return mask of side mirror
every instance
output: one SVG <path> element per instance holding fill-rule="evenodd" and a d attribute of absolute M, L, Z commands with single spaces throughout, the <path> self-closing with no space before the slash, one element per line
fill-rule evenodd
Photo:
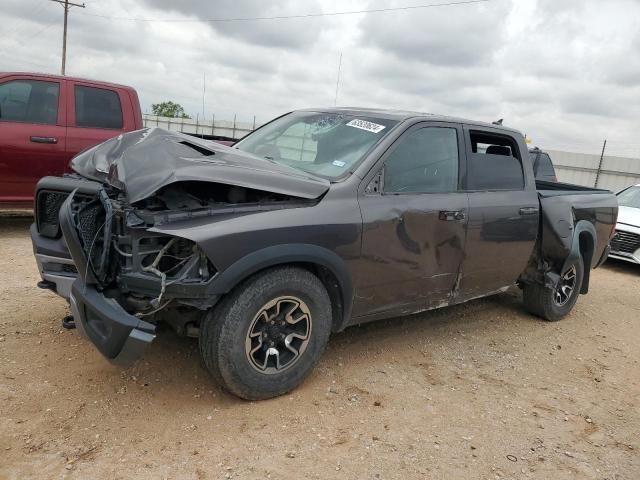
<path fill-rule="evenodd" d="M 377 194 L 382 193 L 382 189 L 384 174 L 384 165 L 368 184 L 365 190 L 365 194 Z"/>

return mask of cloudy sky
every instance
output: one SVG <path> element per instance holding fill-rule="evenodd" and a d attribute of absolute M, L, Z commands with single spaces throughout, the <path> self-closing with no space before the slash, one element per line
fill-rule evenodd
<path fill-rule="evenodd" d="M 67 74 L 128 84 L 139 90 L 143 111 L 150 111 L 151 104 L 169 99 L 181 103 L 191 116 L 202 115 L 203 76 L 206 76 L 205 117 L 252 119 L 255 114 L 259 122 L 295 108 L 334 105 L 339 56 L 342 52 L 341 76 L 337 105 L 409 109 L 490 121 L 504 117 L 505 124 L 522 130 L 543 148 L 599 153 L 604 138 L 608 139 L 608 153 L 640 157 L 640 0 L 491 0 L 480 3 L 357 14 L 268 19 L 274 17 L 382 9 L 444 3 L 448 0 L 215 0 L 86 0 L 86 9 L 73 8 L 70 14 Z M 62 7 L 48 0 L 0 0 L 0 71 L 32 71 L 59 73 L 62 27 Z"/>

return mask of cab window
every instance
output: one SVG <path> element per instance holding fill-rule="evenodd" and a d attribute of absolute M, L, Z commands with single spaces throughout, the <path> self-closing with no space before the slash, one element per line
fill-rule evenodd
<path fill-rule="evenodd" d="M 524 174 L 519 149 L 514 139 L 510 136 L 478 131 L 470 131 L 471 152 L 468 159 L 467 177 L 466 184 L 468 190 L 479 191 L 504 190 L 524 190 Z"/>
<path fill-rule="evenodd" d="M 100 128 L 109 129 L 123 129 L 123 119 L 120 99 L 116 91 L 106 89 L 75 85 L 75 101 L 76 127 Z"/>
<path fill-rule="evenodd" d="M 0 84 L 0 121 L 11 122 L 18 122 L 56 125 L 58 109 L 59 84 L 55 82 L 30 80 L 15 80 Z"/>
<path fill-rule="evenodd" d="M 535 172 L 536 176 L 547 177 L 555 177 L 555 170 L 549 155 L 545 153 L 541 153 L 535 165 Z"/>
<path fill-rule="evenodd" d="M 459 161 L 457 133 L 456 129 L 447 127 L 426 127 L 409 132 L 400 138 L 385 162 L 384 173 L 384 193 L 431 193 L 456 191 L 458 186 L 458 165 Z"/>

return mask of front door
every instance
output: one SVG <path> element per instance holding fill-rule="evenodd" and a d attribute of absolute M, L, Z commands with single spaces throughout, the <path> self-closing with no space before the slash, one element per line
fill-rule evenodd
<path fill-rule="evenodd" d="M 464 254 L 467 208 L 467 194 L 461 191 L 459 177 L 461 154 L 463 150 L 462 130 L 459 125 L 439 122 L 422 122 L 411 127 L 396 140 L 374 169 L 374 179 L 358 194 L 363 220 L 361 267 L 357 276 L 353 316 L 355 323 L 385 316 L 410 313 L 450 304 Z"/>
<path fill-rule="evenodd" d="M 60 81 L 35 80 L 28 78 L 12 78 L 0 84 L 0 202 L 22 206 L 29 206 L 32 200 L 36 183 L 42 176 L 62 174 L 68 158 L 65 150 L 66 133 L 64 104 Z"/>

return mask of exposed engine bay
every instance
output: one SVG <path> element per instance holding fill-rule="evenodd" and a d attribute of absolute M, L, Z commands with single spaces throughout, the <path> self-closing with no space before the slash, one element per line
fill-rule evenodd
<path fill-rule="evenodd" d="M 229 214 L 236 214 L 281 208 L 288 208 L 318 203 L 314 200 L 307 200 L 282 194 L 269 192 L 238 186 L 207 182 L 188 181 L 170 184 L 160 190 L 154 195 L 138 202 L 134 205 L 135 209 L 135 215 L 148 226 L 160 224 L 187 218 L 215 215 L 220 213 Z M 130 225 L 135 226 L 136 219 L 132 216 L 130 220 Z"/>
<path fill-rule="evenodd" d="M 181 335 L 197 335 L 199 316 L 216 302 L 217 298 L 206 294 L 206 288 L 217 272 L 215 267 L 198 246 L 189 239 L 157 233 L 148 230 L 153 227 L 190 218 L 239 215 L 262 211 L 286 208 L 298 208 L 315 204 L 315 200 L 300 199 L 286 195 L 237 186 L 205 182 L 190 181 L 170 184 L 160 189 L 157 193 L 134 204 L 129 204 L 124 193 L 115 188 L 103 185 L 96 196 L 73 195 L 70 206 L 75 229 L 87 260 L 84 274 L 93 278 L 97 288 L 107 296 L 116 300 L 128 313 L 153 322 L 161 320 L 171 324 Z M 60 192 L 52 193 L 52 201 L 59 202 Z M 40 203 L 46 206 L 47 198 L 40 197 Z"/>
<path fill-rule="evenodd" d="M 145 129 L 116 137 L 81 153 L 72 160 L 72 167 L 76 173 L 62 177 L 47 177 L 40 182 L 36 198 L 36 221 L 39 234 L 49 239 L 69 242 L 69 234 L 78 248 L 73 256 L 77 273 L 71 273 L 63 290 L 68 297 L 74 275 L 79 276 L 108 298 L 114 300 L 130 314 L 151 322 L 166 320 L 182 334 L 196 334 L 200 315 L 217 302 L 218 297 L 208 289 L 217 273 L 216 268 L 194 241 L 184 238 L 178 229 L 173 235 L 153 230 L 166 227 L 170 230 L 182 222 L 201 221 L 205 230 L 215 229 L 216 222 L 264 211 L 314 206 L 329 188 L 329 181 L 254 156 L 230 147 L 159 129 Z M 68 218 L 64 239 L 58 212 Z"/>

